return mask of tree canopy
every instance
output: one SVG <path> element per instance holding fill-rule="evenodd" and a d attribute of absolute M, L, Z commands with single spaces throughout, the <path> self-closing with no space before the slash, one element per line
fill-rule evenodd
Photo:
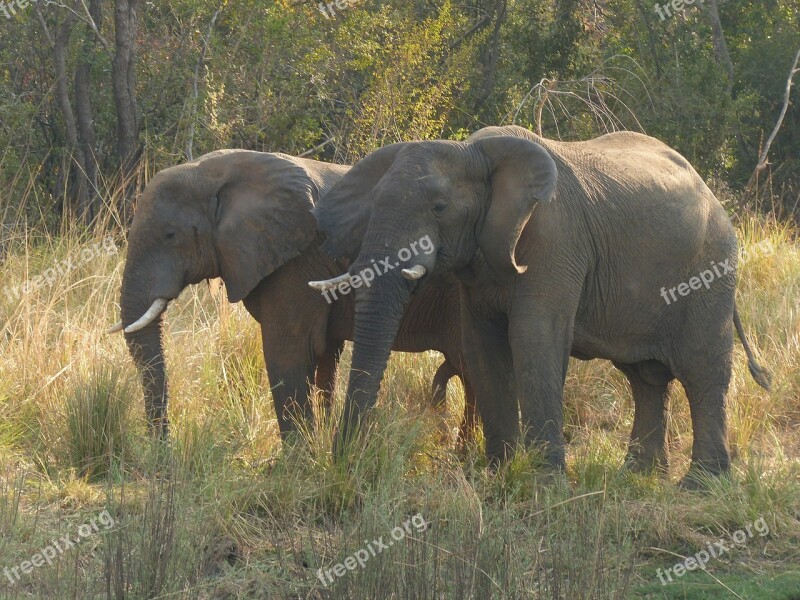
<path fill-rule="evenodd" d="M 796 85 L 785 98 L 792 63 L 800 47 L 800 0 L 705 0 L 650 3 L 639 0 L 346 0 L 330 2 L 276 0 L 177 0 L 158 4 L 136 0 L 14 0 L 0 10 L 0 192 L 4 224 L 42 222 L 51 227 L 73 216 L 90 222 L 110 207 L 106 197 L 113 186 L 128 203 L 152 172 L 216 149 L 234 147 L 299 154 L 340 162 L 352 162 L 384 144 L 402 140 L 463 137 L 483 125 L 515 123 L 563 140 L 584 139 L 614 130 L 633 129 L 658 137 L 681 152 L 714 187 L 757 209 L 792 218 L 800 200 L 800 133 Z M 753 177 L 760 155 L 786 104 L 785 115 L 769 149 L 766 168 Z"/>

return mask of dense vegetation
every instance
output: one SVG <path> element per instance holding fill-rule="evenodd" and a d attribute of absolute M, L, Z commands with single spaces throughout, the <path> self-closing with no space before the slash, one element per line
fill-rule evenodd
<path fill-rule="evenodd" d="M 147 3 L 137 0 L 34 0 L 16 2 L 0 4 L 0 596 L 14 598 L 535 598 L 568 600 L 634 598 L 795 600 L 800 597 L 800 310 L 800 248 L 796 233 L 800 195 L 800 118 L 797 86 L 785 97 L 788 77 L 800 47 L 800 0 L 699 0 L 678 10 L 643 0 L 352 0 L 324 7 L 311 0 L 181 0 Z M 215 149 L 240 146 L 350 163 L 388 142 L 426 138 L 462 138 L 483 125 L 515 122 L 564 140 L 583 139 L 615 129 L 637 129 L 662 139 L 686 155 L 730 211 L 750 260 L 740 268 L 737 301 L 749 338 L 775 379 L 769 395 L 751 380 L 738 342 L 729 401 L 732 477 L 710 483 L 707 493 L 681 491 L 673 484 L 687 469 L 691 448 L 690 412 L 683 391 L 675 385 L 670 401 L 671 477 L 639 476 L 620 470 L 634 410 L 623 376 L 604 361 L 571 362 L 566 388 L 568 481 L 543 486 L 524 451 L 496 474 L 487 470 L 479 439 L 460 454 L 452 437 L 464 399 L 459 385 L 449 385 L 447 426 L 428 407 L 428 386 L 440 359 L 435 353 L 393 356 L 371 434 L 347 471 L 331 460 L 332 414 L 302 443 L 281 447 L 255 321 L 211 286 L 191 286 L 170 307 L 164 336 L 171 391 L 172 438 L 166 446 L 147 437 L 139 381 L 122 338 L 102 334 L 120 316 L 117 304 L 126 248 L 124 233 L 137 193 L 157 170 Z M 331 569 L 417 514 L 427 521 L 360 567 L 327 582 L 317 569 Z M 679 577 L 673 566 L 722 539 L 730 550 Z M 80 544 L 58 550 L 44 565 L 18 570 L 67 535 Z M 736 544 L 729 541 L 759 520 L 769 528 Z M 346 384 L 340 376 L 336 409 Z"/>
<path fill-rule="evenodd" d="M 297 154 L 316 148 L 312 156 L 347 163 L 384 144 L 400 140 L 463 136 L 482 125 L 515 122 L 563 139 L 582 139 L 614 129 L 637 129 L 660 138 L 682 152 L 705 177 L 732 191 L 745 188 L 782 110 L 787 77 L 800 44 L 799 0 L 707 0 L 675 10 L 641 0 L 477 0 L 462 2 L 435 0 L 341 2 L 322 12 L 317 2 L 253 0 L 183 0 L 148 4 L 137 0 L 68 0 L 65 5 L 35 1 L 8 20 L 0 16 L 0 148 L 0 180 L 5 224 L 46 222 L 51 226 L 70 212 L 95 216 L 103 212 L 103 194 L 124 175 L 128 199 L 153 171 L 218 148 L 235 147 Z M 800 125 L 797 110 L 789 110 L 769 153 L 769 168 L 759 174 L 758 189 L 764 192 L 739 201 L 777 209 L 782 218 L 794 213 L 800 191 Z"/>

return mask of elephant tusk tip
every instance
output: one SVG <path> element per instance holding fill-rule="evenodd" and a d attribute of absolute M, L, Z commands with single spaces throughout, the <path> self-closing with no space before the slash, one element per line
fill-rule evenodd
<path fill-rule="evenodd" d="M 409 280 L 417 280 L 421 278 L 426 274 L 427 270 L 423 265 L 416 265 L 410 268 L 403 269 L 402 272 L 403 277 Z"/>
<path fill-rule="evenodd" d="M 124 333 L 133 333 L 145 328 L 152 323 L 155 319 L 159 317 L 166 308 L 168 304 L 169 300 L 165 298 L 157 298 L 145 314 L 136 321 L 124 329 Z"/>
<path fill-rule="evenodd" d="M 124 330 L 123 326 L 121 321 L 112 326 L 111 328 L 107 329 L 105 333 L 109 335 L 117 333 Z"/>
<path fill-rule="evenodd" d="M 308 284 L 310 288 L 320 291 L 325 291 L 335 287 L 341 283 L 350 279 L 350 273 L 345 273 L 337 277 L 331 279 L 318 281 L 309 281 Z"/>

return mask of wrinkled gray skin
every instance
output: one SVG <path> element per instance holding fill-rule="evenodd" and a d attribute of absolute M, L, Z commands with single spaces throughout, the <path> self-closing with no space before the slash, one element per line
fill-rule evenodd
<path fill-rule="evenodd" d="M 125 327 L 139 319 L 157 298 L 175 299 L 186 286 L 209 278 L 222 277 L 231 303 L 241 301 L 261 326 L 264 355 L 282 438 L 295 428 L 298 419 L 311 422 L 311 382 L 315 382 L 329 401 L 335 382 L 336 365 L 345 340 L 352 339 L 353 297 L 348 295 L 329 305 L 319 292 L 308 288 L 308 279 L 326 279 L 341 272 L 347 263 L 336 262 L 318 249 L 323 239 L 310 212 L 321 195 L 347 172 L 349 167 L 290 157 L 285 155 L 237 150 L 210 152 L 196 161 L 160 171 L 149 183 L 138 202 L 128 240 L 129 244 L 122 284 L 121 315 Z M 435 401 L 444 401 L 444 387 L 451 375 L 460 374 L 459 298 L 454 278 L 442 285 L 432 287 L 411 304 L 397 336 L 396 350 L 416 352 L 433 349 L 443 352 L 447 360 L 434 380 Z M 141 375 L 147 416 L 154 432 L 167 435 L 167 384 L 162 347 L 162 312 L 151 324 L 138 332 L 125 334 L 128 347 Z M 461 435 L 474 425 L 475 409 L 466 411 Z"/>
<path fill-rule="evenodd" d="M 413 258 L 405 265 L 422 264 L 428 272 L 420 281 L 405 280 L 397 269 L 377 279 L 370 289 L 357 289 L 354 351 L 345 418 L 341 427 L 345 442 L 364 411 L 374 403 L 396 332 L 412 293 L 421 293 L 429 280 L 442 273 L 454 273 L 462 283 L 462 321 L 466 375 L 473 384 L 483 424 L 487 454 L 492 461 L 504 460 L 518 441 L 541 447 L 549 467 L 564 470 L 563 389 L 569 357 L 610 359 L 627 376 L 633 391 L 635 415 L 629 450 L 629 464 L 636 469 L 667 468 L 666 422 L 668 389 L 675 378 L 684 386 L 690 405 L 694 437 L 689 483 L 699 471 L 716 474 L 730 469 L 726 433 L 725 398 L 731 375 L 734 324 L 747 351 L 751 373 L 765 388 L 769 382 L 746 343 L 734 304 L 735 274 L 729 274 L 667 305 L 660 293 L 726 260 L 735 265 L 738 251 L 735 232 L 722 206 L 684 158 L 658 140 L 632 132 L 613 133 L 587 142 L 565 143 L 542 139 L 523 128 L 484 128 L 464 142 L 432 141 L 394 144 L 380 149 L 357 163 L 313 211 L 328 238 L 324 247 L 331 255 L 352 258 L 351 274 L 427 235 L 438 252 Z M 368 210 L 356 211 L 364 196 L 373 197 Z"/>

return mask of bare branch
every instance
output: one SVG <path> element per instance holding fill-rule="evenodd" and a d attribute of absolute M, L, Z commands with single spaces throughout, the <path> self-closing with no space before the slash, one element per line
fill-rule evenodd
<path fill-rule="evenodd" d="M 101 34 L 97 25 L 92 17 L 89 9 L 86 4 L 85 0 L 80 0 L 82 6 L 86 15 L 87 19 L 85 22 L 90 26 L 98 40 L 106 51 L 111 51 L 110 47 L 108 43 Z"/>
<path fill-rule="evenodd" d="M 630 57 L 614 56 L 606 60 L 596 69 L 581 79 L 564 81 L 550 80 L 545 78 L 529 89 L 518 106 L 507 114 L 503 121 L 509 120 L 512 124 L 516 122 L 525 105 L 535 96 L 533 108 L 534 120 L 534 128 L 538 135 L 543 135 L 543 114 L 546 107 L 553 120 L 553 125 L 558 129 L 555 112 L 556 106 L 563 117 L 570 119 L 574 118 L 567 106 L 567 102 L 574 108 L 573 100 L 578 102 L 591 117 L 599 129 L 608 132 L 627 128 L 611 107 L 621 107 L 623 112 L 628 113 L 639 130 L 644 131 L 643 127 L 630 106 L 619 97 L 624 95 L 633 98 L 637 98 L 629 90 L 622 88 L 615 79 L 602 73 L 606 70 L 617 70 L 632 76 L 641 83 L 648 101 L 653 104 L 645 81 L 630 69 L 606 64 L 611 60 Z"/>
<path fill-rule="evenodd" d="M 332 136 L 320 144 L 298 155 L 300 158 L 308 156 L 320 150 L 335 140 Z"/>
<path fill-rule="evenodd" d="M 55 46 L 55 41 L 50 32 L 47 26 L 40 9 L 39 5 L 35 3 L 34 8 L 35 12 L 39 21 L 42 26 L 44 33 L 51 48 Z"/>
<path fill-rule="evenodd" d="M 755 169 L 748 184 L 748 188 L 752 186 L 757 178 L 758 174 L 768 166 L 768 153 L 778 133 L 788 109 L 793 81 L 794 75 L 799 72 L 798 65 L 800 61 L 800 50 L 798 50 L 788 76 L 785 89 L 783 106 L 780 115 L 772 132 L 764 146 Z"/>
<path fill-rule="evenodd" d="M 93 20 L 89 14 L 88 8 L 86 11 L 86 18 L 82 15 L 73 8 L 65 4 L 52 0 L 46 4 L 56 6 L 65 10 L 71 13 L 75 17 L 79 20 L 83 22 L 91 27 L 93 23 Z M 76 0 L 76 6 L 79 1 Z"/>

